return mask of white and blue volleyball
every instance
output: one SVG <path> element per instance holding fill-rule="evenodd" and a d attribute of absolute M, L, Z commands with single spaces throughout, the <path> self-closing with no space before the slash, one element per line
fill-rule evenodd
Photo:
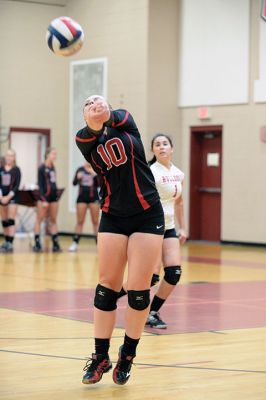
<path fill-rule="evenodd" d="M 83 43 L 84 39 L 84 33 L 82 27 L 75 21 L 69 17 L 62 16 L 55 19 L 49 24 L 46 35 L 47 44 L 50 49 L 54 54 L 62 56 L 70 56 L 76 53 L 81 47 Z"/>

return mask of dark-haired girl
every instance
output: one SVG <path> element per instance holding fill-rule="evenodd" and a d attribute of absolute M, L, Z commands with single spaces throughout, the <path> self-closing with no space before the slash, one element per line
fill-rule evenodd
<path fill-rule="evenodd" d="M 54 163 L 58 154 L 54 148 L 47 148 L 45 155 L 45 160 L 38 170 L 38 182 L 40 197 L 37 203 L 37 213 L 34 231 L 35 237 L 35 243 L 33 247 L 34 252 L 42 252 L 42 247 L 40 239 L 40 234 L 41 224 L 45 218 L 48 218 L 48 226 L 52 241 L 52 252 L 60 252 L 61 250 L 58 239 L 57 217 L 58 211 L 58 197 L 56 179 L 56 173 Z"/>
<path fill-rule="evenodd" d="M 159 193 L 164 212 L 165 222 L 165 229 L 162 253 L 162 262 L 164 269 L 164 276 L 159 285 L 151 304 L 150 312 L 145 325 L 160 329 L 164 329 L 168 326 L 161 318 L 159 312 L 160 309 L 179 281 L 182 273 L 181 264 L 180 243 L 183 244 L 186 240 L 184 213 L 183 204 L 182 189 L 184 177 L 184 173 L 174 165 L 172 164 L 171 160 L 173 152 L 173 144 L 171 138 L 167 135 L 159 133 L 154 136 L 152 140 L 151 146 L 154 156 L 151 162 L 151 169 L 154 176 L 157 189 Z M 154 281 L 159 280 L 159 275 L 161 267 L 161 263 L 159 263 L 153 277 Z M 175 220 L 175 216 L 178 222 L 179 229 L 176 233 Z"/>
<path fill-rule="evenodd" d="M 89 209 L 94 232 L 95 238 L 97 238 L 99 219 L 99 214 L 100 208 L 98 190 L 98 180 L 97 175 L 93 169 L 90 163 L 86 162 L 83 166 L 79 167 L 76 172 L 73 181 L 73 186 L 78 185 L 79 187 L 78 195 L 76 203 L 76 207 L 77 221 L 75 229 L 75 234 L 73 238 L 73 241 L 69 249 L 70 252 L 76 252 L 78 248 L 79 243 L 81 234 L 82 233 L 87 211 Z"/>

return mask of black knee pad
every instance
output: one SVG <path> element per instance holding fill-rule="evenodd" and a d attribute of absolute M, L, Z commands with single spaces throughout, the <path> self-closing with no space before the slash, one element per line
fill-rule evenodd
<path fill-rule="evenodd" d="M 146 290 L 137 291 L 133 290 L 128 290 L 128 303 L 131 308 L 140 311 L 145 309 L 149 306 L 150 302 L 150 289 L 148 289 Z"/>
<path fill-rule="evenodd" d="M 118 293 L 111 289 L 105 287 L 99 284 L 98 284 L 96 288 L 94 300 L 94 306 L 99 309 L 105 311 L 112 311 L 116 309 L 117 307 L 116 302 L 117 304 L 117 299 Z"/>
<path fill-rule="evenodd" d="M 8 221 L 9 220 L 2 220 L 2 224 L 3 228 L 7 228 L 9 226 Z"/>
<path fill-rule="evenodd" d="M 14 226 L 15 224 L 15 220 L 13 219 L 8 219 L 8 226 Z"/>
<path fill-rule="evenodd" d="M 151 281 L 151 287 L 157 284 L 160 280 L 160 276 L 157 274 L 153 274 Z"/>
<path fill-rule="evenodd" d="M 164 268 L 164 280 L 168 283 L 172 285 L 176 285 L 179 281 L 181 277 L 182 271 L 181 266 L 170 266 Z"/>

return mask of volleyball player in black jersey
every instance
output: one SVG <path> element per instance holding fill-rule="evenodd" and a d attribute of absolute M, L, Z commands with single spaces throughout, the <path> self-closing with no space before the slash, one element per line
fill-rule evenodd
<path fill-rule="evenodd" d="M 58 211 L 58 199 L 56 179 L 56 173 L 54 165 L 54 162 L 56 159 L 57 154 L 55 148 L 47 148 L 45 155 L 45 160 L 43 164 L 39 167 L 38 172 L 38 183 L 40 194 L 40 198 L 37 204 L 37 213 L 35 225 L 34 229 L 35 237 L 35 243 L 33 247 L 33 252 L 38 252 L 42 251 L 42 248 L 40 240 L 40 232 L 41 224 L 45 218 L 48 218 L 49 226 L 49 231 L 51 235 L 52 241 L 52 252 L 60 252 L 61 250 L 58 239 L 57 217 Z"/>
<path fill-rule="evenodd" d="M 77 221 L 75 229 L 75 234 L 73 238 L 73 242 L 69 248 L 69 252 L 73 252 L 77 251 L 78 245 L 80 240 L 80 236 L 83 230 L 83 226 L 85 221 L 87 210 L 89 207 L 94 234 L 97 241 L 98 226 L 99 222 L 99 215 L 100 207 L 99 203 L 98 186 L 98 180 L 97 175 L 92 168 L 90 163 L 86 162 L 84 165 L 78 168 L 74 176 L 73 185 L 79 185 L 78 197 L 76 203 Z"/>
<path fill-rule="evenodd" d="M 17 208 L 18 192 L 19 187 L 21 178 L 21 173 L 19 168 L 16 164 L 16 154 L 14 150 L 10 149 L 6 152 L 3 164 L 0 169 L 0 208 L 3 230 L 5 241 L 0 247 L 0 252 L 4 252 L 4 253 L 13 251 L 13 243 L 15 232 L 15 220 L 17 212 Z"/>
<path fill-rule="evenodd" d="M 76 134 L 76 142 L 83 155 L 99 176 L 101 190 L 100 195 L 102 212 L 98 235 L 99 277 L 99 283 L 96 288 L 94 303 L 94 319 L 95 351 L 84 368 L 83 383 L 87 384 L 96 383 L 101 379 L 103 374 L 111 369 L 112 365 L 108 355 L 110 340 L 115 325 L 117 296 L 122 286 L 125 267 L 128 262 L 128 304 L 125 317 L 125 333 L 124 342 L 119 351 L 119 357 L 113 372 L 113 381 L 121 386 L 129 380 L 131 366 L 136 353 L 136 349 L 148 314 L 150 301 L 150 282 L 154 267 L 160 259 L 164 230 L 164 216 L 158 193 L 156 189 L 153 176 L 147 163 L 139 131 L 131 115 L 125 110 L 111 110 L 105 99 L 100 96 L 92 96 L 87 99 L 84 108 L 84 116 L 87 126 Z"/>

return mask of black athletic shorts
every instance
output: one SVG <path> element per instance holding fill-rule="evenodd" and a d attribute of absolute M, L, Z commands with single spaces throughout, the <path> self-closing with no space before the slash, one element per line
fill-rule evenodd
<path fill-rule="evenodd" d="M 102 212 L 99 229 L 99 232 L 107 232 L 111 233 L 122 234 L 128 236 L 136 232 L 156 234 L 157 235 L 164 235 L 164 215 L 162 207 L 160 201 L 152 206 L 148 209 L 142 212 L 132 216 L 126 217 L 121 217 Z"/>
<path fill-rule="evenodd" d="M 88 197 L 90 196 L 84 194 L 80 194 L 77 199 L 76 202 L 77 203 L 84 203 L 88 204 L 93 203 L 99 203 L 99 198 L 95 196 L 91 197 Z"/>
<path fill-rule="evenodd" d="M 179 238 L 179 233 L 178 235 L 175 228 L 173 228 L 171 229 L 165 230 L 164 235 L 164 239 L 173 238 Z"/>
<path fill-rule="evenodd" d="M 58 200 L 58 196 L 57 192 L 51 192 L 45 199 L 41 198 L 40 201 L 50 203 L 59 201 Z"/>

